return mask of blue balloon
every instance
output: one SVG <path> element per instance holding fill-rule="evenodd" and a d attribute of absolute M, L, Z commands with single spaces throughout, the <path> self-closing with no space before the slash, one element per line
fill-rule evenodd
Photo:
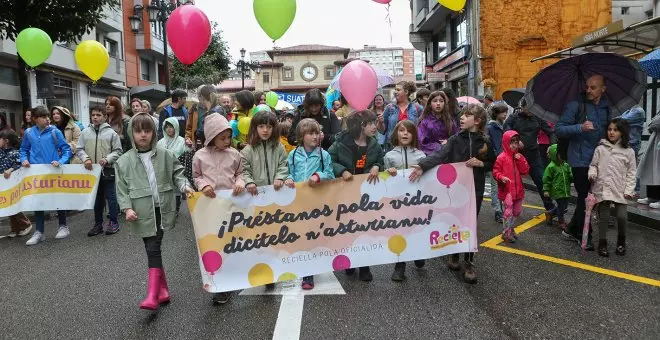
<path fill-rule="evenodd" d="M 230 125 L 230 126 L 232 130 L 232 138 L 236 138 L 239 134 L 238 125 L 238 121 L 236 120 L 231 120 Z"/>

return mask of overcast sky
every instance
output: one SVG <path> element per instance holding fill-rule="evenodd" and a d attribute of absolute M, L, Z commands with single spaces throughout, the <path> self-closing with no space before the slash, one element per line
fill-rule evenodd
<path fill-rule="evenodd" d="M 297 9 L 296 16 L 291 26 L 281 39 L 276 42 L 278 47 L 285 47 L 303 44 L 318 44 L 354 48 L 359 48 L 366 44 L 382 47 L 394 46 L 408 48 L 412 48 L 407 36 L 411 19 L 409 0 L 392 0 L 390 9 L 392 25 L 392 42 L 390 42 L 390 27 L 386 20 L 387 6 L 370 0 L 297 0 Z M 228 43 L 234 62 L 240 58 L 240 48 L 245 48 L 248 52 L 271 49 L 273 45 L 272 41 L 263 31 L 255 19 L 251 0 L 195 0 L 196 6 L 203 10 L 211 20 L 218 22 L 223 32 L 223 37 Z"/>

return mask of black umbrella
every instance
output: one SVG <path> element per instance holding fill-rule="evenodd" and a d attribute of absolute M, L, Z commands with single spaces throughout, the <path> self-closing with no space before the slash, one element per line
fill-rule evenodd
<path fill-rule="evenodd" d="M 602 75 L 605 79 L 607 89 L 603 95 L 610 106 L 610 116 L 614 118 L 639 103 L 646 90 L 647 74 L 636 60 L 612 53 L 587 53 L 558 61 L 542 70 L 528 82 L 525 94 L 527 105 L 530 111 L 541 118 L 554 123 L 558 121 L 567 103 L 578 99 L 580 94 L 586 91 L 586 80 L 593 75 Z"/>
<path fill-rule="evenodd" d="M 502 95 L 503 100 L 510 106 L 516 108 L 514 107 L 518 107 L 520 101 L 523 97 L 525 93 L 525 88 L 516 88 L 514 89 L 510 89 L 505 91 Z"/>

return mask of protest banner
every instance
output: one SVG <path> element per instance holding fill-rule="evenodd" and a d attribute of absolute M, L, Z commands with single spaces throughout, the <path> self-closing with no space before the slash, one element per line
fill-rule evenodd
<path fill-rule="evenodd" d="M 366 175 L 355 176 L 352 181 L 334 180 L 310 188 L 306 183 L 297 183 L 295 189 L 285 188 L 275 191 L 272 186 L 258 188 L 258 196 L 247 193 L 232 197 L 230 190 L 217 191 L 213 200 L 197 192 L 188 202 L 193 222 L 204 289 L 210 292 L 230 291 L 327 272 L 357 267 L 432 258 L 453 253 L 477 251 L 475 191 L 472 170 L 461 163 L 443 165 L 427 171 L 418 182 L 412 183 L 407 179 L 411 170 L 401 171 L 394 177 L 382 172 L 376 185 L 368 183 Z"/>
<path fill-rule="evenodd" d="M 92 171 L 85 169 L 83 165 L 63 165 L 59 167 L 44 165 L 32 165 L 28 168 L 21 168 L 13 172 L 9 179 L 0 178 L 0 217 L 10 216 L 19 212 L 36 211 L 71 210 L 83 210 L 92 209 L 94 204 L 97 190 L 97 184 L 102 168 L 95 164 Z"/>

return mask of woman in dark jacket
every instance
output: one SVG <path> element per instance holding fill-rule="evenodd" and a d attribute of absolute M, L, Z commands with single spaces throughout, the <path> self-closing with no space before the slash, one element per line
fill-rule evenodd
<path fill-rule="evenodd" d="M 328 111 L 324 104 L 325 101 L 323 96 L 319 89 L 313 89 L 306 92 L 301 111 L 299 106 L 298 112 L 295 116 L 288 137 L 289 144 L 294 145 L 298 145 L 296 138 L 296 129 L 297 125 L 302 119 L 311 118 L 315 120 L 321 125 L 323 138 L 321 146 L 324 150 L 328 150 L 335 140 L 335 136 L 341 129 L 341 124 L 337 117 L 334 113 Z"/>

